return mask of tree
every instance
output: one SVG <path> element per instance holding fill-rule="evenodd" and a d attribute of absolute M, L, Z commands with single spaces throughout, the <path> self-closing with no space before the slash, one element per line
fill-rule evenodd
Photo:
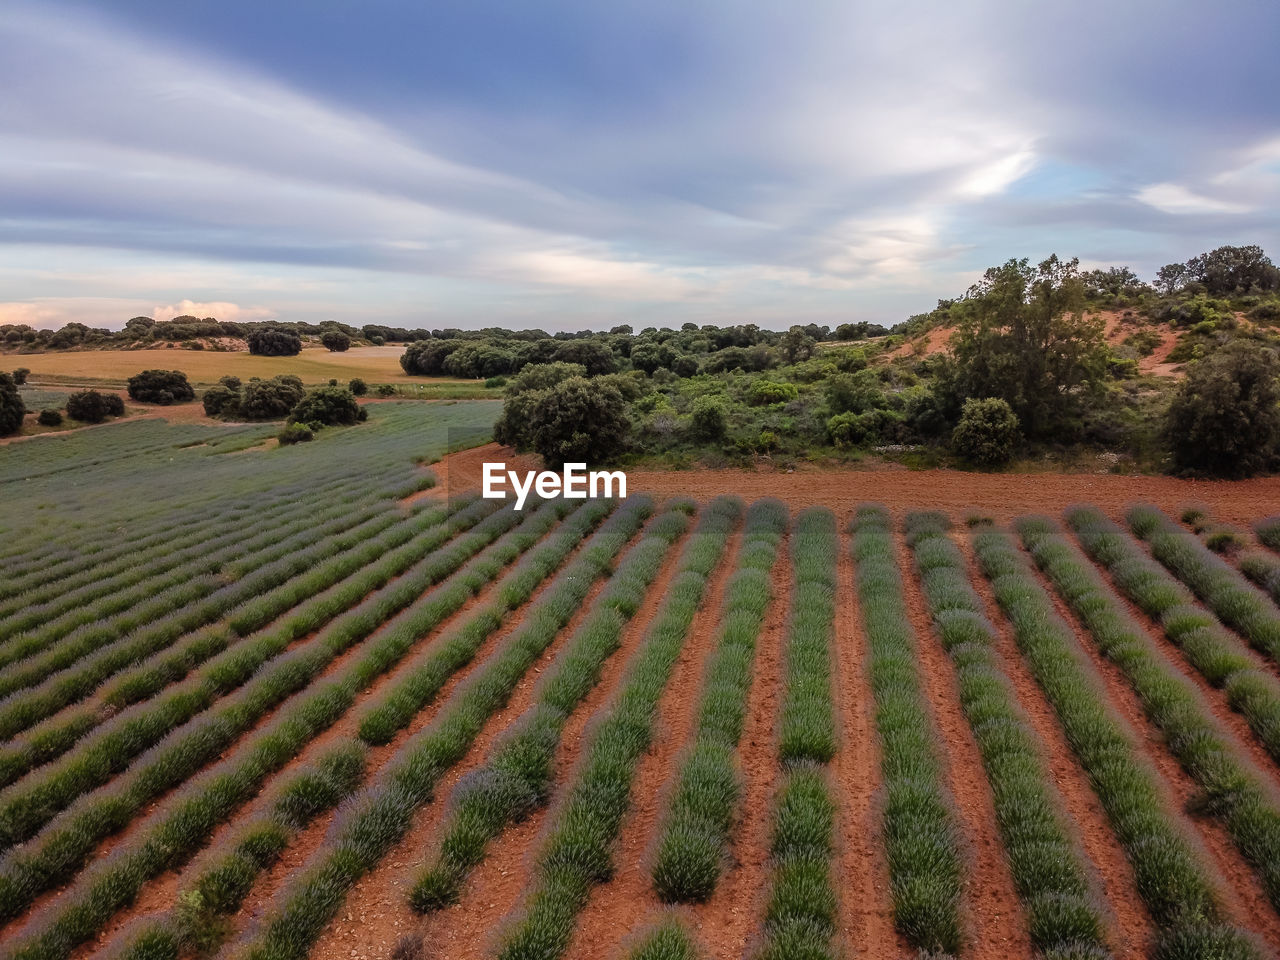
<path fill-rule="evenodd" d="M 581 339 L 564 342 L 557 347 L 554 357 L 556 361 L 580 364 L 585 368 L 589 377 L 597 376 L 614 372 L 617 368 L 617 361 L 611 349 L 604 344 L 594 340 Z"/>
<path fill-rule="evenodd" d="M 793 363 L 810 358 L 815 350 L 815 338 L 802 326 L 792 326 L 780 341 L 779 347 L 788 363 Z"/>
<path fill-rule="evenodd" d="M 349 381 L 348 388 L 353 395 L 357 397 L 366 395 L 368 391 L 368 387 L 365 381 L 361 378 L 353 378 Z"/>
<path fill-rule="evenodd" d="M 0 437 L 15 433 L 21 428 L 25 414 L 26 408 L 12 376 L 7 373 L 0 373 Z"/>
<path fill-rule="evenodd" d="M 47 408 L 40 411 L 37 421 L 40 425 L 52 427 L 60 426 L 63 422 L 63 414 L 57 409 Z"/>
<path fill-rule="evenodd" d="M 1181 288 L 1186 281 L 1188 274 L 1188 270 L 1185 264 L 1173 263 L 1164 266 L 1159 269 L 1156 275 L 1155 285 L 1158 290 L 1166 295 L 1171 295 Z"/>
<path fill-rule="evenodd" d="M 110 415 L 121 415 L 123 411 L 123 402 L 117 395 L 105 395 L 94 390 L 72 393 L 68 398 L 65 408 L 68 416 L 81 422 L 94 424 L 103 422 Z"/>
<path fill-rule="evenodd" d="M 624 399 L 615 386 L 574 376 L 545 391 L 534 391 L 529 409 L 529 432 L 532 448 L 551 464 L 570 462 L 609 463 L 626 449 L 630 428 Z"/>
<path fill-rule="evenodd" d="M 206 415 L 213 417 L 223 415 L 232 416 L 237 412 L 240 399 L 239 392 L 219 383 L 207 389 L 202 396 L 202 402 Z"/>
<path fill-rule="evenodd" d="M 1020 437 L 1019 420 L 1008 403 L 1000 398 L 968 399 L 964 405 L 960 419 L 952 434 L 952 448 L 964 458 L 981 465 L 994 465 L 1007 462 L 1012 456 Z"/>
<path fill-rule="evenodd" d="M 301 380 L 292 375 L 281 375 L 269 380 L 251 379 L 243 388 L 240 404 L 239 415 L 248 420 L 267 420 L 284 418 L 298 405 L 305 393 Z"/>
<path fill-rule="evenodd" d="M 30 371 L 27 367 L 18 367 L 13 372 L 12 377 L 15 384 L 21 386 L 26 384 Z"/>
<path fill-rule="evenodd" d="M 1182 472 L 1234 479 L 1250 476 L 1269 469 L 1275 461 L 1280 434 L 1280 393 L 1277 389 L 1280 363 L 1272 350 L 1235 340 L 1193 366 L 1176 393 L 1166 417 L 1164 435 L 1171 448 L 1175 468 Z"/>
<path fill-rule="evenodd" d="M 999 397 L 1008 403 L 1028 437 L 1059 436 L 1076 429 L 1079 416 L 1101 392 L 1109 355 L 1100 318 L 1089 318 L 1083 313 L 1084 289 L 1078 274 L 1078 260 L 1062 261 L 1053 256 L 1031 269 L 1025 259 L 1009 261 L 1001 267 L 989 269 L 979 283 L 970 289 L 964 302 L 953 309 L 959 314 L 958 329 L 951 342 L 955 365 L 946 371 L 946 388 L 959 400 Z"/>
<path fill-rule="evenodd" d="M 288 418 L 290 422 L 311 424 L 318 423 L 328 426 L 337 425 L 354 425 L 358 420 L 361 409 L 351 391 L 341 387 L 326 386 L 310 390 L 293 409 Z"/>
<path fill-rule="evenodd" d="M 716 442 L 724 439 L 727 431 L 727 419 L 725 405 L 721 398 L 710 396 L 699 396 L 692 401 L 690 416 L 690 429 L 693 439 L 704 442 Z"/>
<path fill-rule="evenodd" d="M 165 405 L 193 400 L 195 395 L 185 373 L 176 370 L 170 371 L 153 369 L 142 372 L 128 379 L 128 393 L 131 399 L 141 402 Z"/>
<path fill-rule="evenodd" d="M 400 363 L 405 373 L 412 375 L 437 376 L 442 375 L 444 362 L 451 353 L 463 346 L 461 341 L 431 339 L 416 341 L 408 346 L 400 358 Z"/>
<path fill-rule="evenodd" d="M 1202 285 L 1210 296 L 1228 296 L 1280 290 L 1280 268 L 1276 267 L 1258 245 L 1242 246 L 1223 246 L 1193 258 L 1186 263 L 1187 275 L 1191 281 Z"/>
<path fill-rule="evenodd" d="M 321 336 L 321 343 L 331 352 L 345 352 L 350 348 L 351 340 L 347 334 L 337 330 L 327 330 Z"/>
<path fill-rule="evenodd" d="M 302 345 L 300 336 L 293 331 L 270 327 L 252 329 L 245 338 L 251 354 L 265 356 L 291 356 L 300 353 Z"/>

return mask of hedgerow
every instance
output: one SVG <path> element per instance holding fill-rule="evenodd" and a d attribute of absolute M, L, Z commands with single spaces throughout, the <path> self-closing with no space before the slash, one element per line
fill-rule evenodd
<path fill-rule="evenodd" d="M 1157 507 L 1140 504 L 1127 511 L 1127 519 L 1134 533 L 1148 542 L 1153 556 L 1187 585 L 1225 623 L 1237 630 L 1254 646 L 1280 664 L 1280 611 L 1233 567 L 1202 544 L 1197 537 L 1172 523 Z"/>
<path fill-rule="evenodd" d="M 1006 533 L 984 527 L 973 533 L 973 544 L 984 573 L 991 581 L 998 603 L 1012 624 L 1019 647 L 1054 709 L 1068 741 L 1086 773 L 1133 868 L 1136 887 L 1161 935 L 1153 955 L 1160 960 L 1188 957 L 1260 958 L 1247 934 L 1231 925 L 1224 917 L 1215 890 L 1215 880 L 1177 826 L 1178 812 L 1167 805 L 1154 773 L 1104 703 L 1106 699 L 1095 676 L 1075 648 L 1071 629 L 1056 615 L 1050 598 Z"/>
<path fill-rule="evenodd" d="M 112 736 L 137 754 L 174 726 L 246 680 L 255 669 L 298 638 L 312 632 L 406 570 L 449 537 L 452 507 L 427 509 L 358 543 L 346 552 L 322 562 L 311 556 L 314 565 L 305 573 L 253 598 L 230 615 L 231 624 L 197 631 L 106 683 L 92 700 L 76 710 L 55 715 L 0 749 L 0 782 L 8 784 L 31 767 L 55 759 L 101 723 L 100 737 Z M 167 685 L 178 682 L 200 667 L 185 685 L 166 694 L 163 703 L 152 702 L 103 720 L 103 704 L 118 710 L 154 697 Z M 242 641 L 234 627 L 266 622 L 293 607 L 291 615 L 265 634 Z M 109 747 L 98 736 L 79 747 L 82 752 L 102 750 L 119 761 L 121 747 Z M 367 530 L 371 535 L 381 524 L 372 522 L 351 532 L 353 536 Z"/>
<path fill-rule="evenodd" d="M 266 776 L 284 766 L 310 740 L 337 721 L 350 707 L 359 692 L 392 666 L 422 637 L 458 608 L 513 558 L 499 543 L 490 555 L 483 554 L 379 629 L 386 617 L 367 618 L 362 635 L 378 630 L 356 658 L 331 679 L 308 688 L 300 698 L 289 701 L 266 728 L 239 746 L 229 758 L 187 783 L 167 805 L 153 823 L 84 872 L 51 910 L 42 915 L 42 924 L 21 939 L 15 957 L 65 957 L 71 949 L 93 935 L 113 912 L 131 900 L 136 887 L 156 872 L 184 862 L 207 838 L 214 827 L 254 794 Z M 119 829 L 135 812 L 146 777 L 135 775 L 127 784 L 119 785 L 72 808 L 31 844 L 11 853 L 0 865 L 0 906 L 20 908 L 45 886 L 73 871 L 105 829 Z M 450 552 L 455 570 L 462 555 L 456 543 Z M 515 513 L 507 509 L 489 520 L 507 517 Z M 489 531 L 485 536 L 491 543 L 497 531 Z"/>
<path fill-rule="evenodd" d="M 727 584 L 720 638 L 706 669 L 694 738 L 677 771 L 672 796 L 657 843 L 652 873 L 655 891 L 664 902 L 702 901 L 712 894 L 724 866 L 728 834 L 742 789 L 734 763 L 746 712 L 757 638 L 773 594 L 770 575 L 789 521 L 787 508 L 776 500 L 758 500 L 747 511 L 737 569 Z"/>
<path fill-rule="evenodd" d="M 590 614 L 570 638 L 552 670 L 540 684 L 537 700 L 515 723 L 483 767 L 461 784 L 453 799 L 453 814 L 444 827 L 443 871 L 421 875 L 410 896 L 415 909 L 435 905 L 456 892 L 467 872 L 484 858 L 486 844 L 508 825 L 548 800 L 551 792 L 555 751 L 570 715 L 597 683 L 605 660 L 618 648 L 624 626 L 640 606 L 674 540 L 687 529 L 688 517 L 683 503 L 658 518 L 616 572 Z M 502 955 L 521 955 L 527 927 L 540 940 L 554 931 L 540 929 L 540 921 L 553 920 L 555 934 L 567 944 L 574 913 L 567 903 L 556 903 L 554 919 L 538 913 L 535 906 L 551 873 L 543 869 L 535 882 L 534 913 L 515 927 Z M 560 859 L 556 853 L 569 854 L 560 865 L 567 872 L 592 871 L 592 831 L 562 820 L 542 863 Z M 568 924 L 554 921 L 568 916 Z"/>
<path fill-rule="evenodd" d="M 264 811 L 237 830 L 223 847 L 215 848 L 177 895 L 174 907 L 157 917 L 148 917 L 125 934 L 120 948 L 113 953 L 114 960 L 157 960 L 162 956 L 175 960 L 185 954 L 210 955 L 230 934 L 229 917 L 239 909 L 257 877 L 274 863 L 304 826 L 345 799 L 358 785 L 364 773 L 366 754 L 362 745 L 346 741 L 324 752 L 307 768 L 291 776 L 275 790 Z"/>
<path fill-rule="evenodd" d="M 812 508 L 801 513 L 796 522 L 791 551 L 795 576 L 790 628 L 788 632 L 786 690 L 781 719 L 779 758 L 785 772 L 773 816 L 771 892 L 763 923 L 763 943 L 757 955 L 760 960 L 818 960 L 835 957 L 830 944 L 836 928 L 836 895 L 830 862 L 833 854 L 836 804 L 822 766 L 833 757 L 836 748 L 830 674 L 830 663 L 834 626 L 838 540 L 834 516 L 826 508 Z"/>
<path fill-rule="evenodd" d="M 413 813 L 429 799 L 441 776 L 464 756 L 488 718 L 506 703 L 515 687 L 581 605 L 591 587 L 653 509 L 648 498 L 631 498 L 601 527 L 568 568 L 561 573 L 522 626 L 493 658 L 459 690 L 435 721 L 407 741 L 379 773 L 376 779 L 349 803 L 310 867 L 279 895 L 277 904 L 238 952 L 247 960 L 302 960 L 343 901 L 350 886 L 376 865 L 408 828 Z"/>
<path fill-rule="evenodd" d="M 1022 537 L 1061 594 L 1076 609 L 1105 656 L 1116 662 L 1137 694 L 1146 713 L 1164 735 L 1169 750 L 1204 792 L 1203 812 L 1220 820 L 1243 856 L 1254 866 L 1272 903 L 1280 905 L 1280 808 L 1253 772 L 1241 762 L 1223 732 L 1205 710 L 1194 686 L 1153 648 L 1151 641 L 1107 590 L 1095 571 L 1064 539 L 1048 521 L 1028 520 L 1021 525 Z M 1073 527 L 1104 556 L 1120 556 L 1135 545 L 1128 538 L 1109 536 L 1108 522 L 1092 509 L 1076 509 L 1069 512 Z M 1235 679 L 1237 696 L 1256 696 L 1263 707 L 1274 686 L 1243 675 Z M 1181 631 L 1180 620 L 1195 620 L 1203 624 L 1206 618 L 1184 608 L 1164 614 Z M 1226 645 L 1230 639 L 1222 636 L 1222 663 L 1240 658 L 1240 652 Z M 1213 643 L 1214 634 L 1205 630 L 1206 643 Z"/>
<path fill-rule="evenodd" d="M 594 733 L 542 849 L 527 912 L 511 929 L 503 956 L 524 956 L 535 943 L 547 944 L 539 956 L 558 956 L 567 945 L 581 900 L 557 902 L 565 883 L 584 891 L 611 874 L 612 846 L 628 806 L 635 768 L 650 743 L 657 706 L 705 592 L 707 581 L 741 512 L 740 502 L 722 497 L 710 505 L 686 545 L 663 604 L 628 670 L 626 680 Z M 544 802 L 550 793 L 552 737 L 538 738 L 533 728 L 540 716 L 534 712 L 528 724 L 497 751 L 486 769 L 464 786 L 460 784 L 438 857 L 420 876 L 410 896 L 415 910 L 434 910 L 454 900 L 466 875 L 482 858 L 485 841 L 497 835 L 505 823 L 527 811 L 530 803 Z M 496 816 L 486 808 L 486 798 L 501 809 Z M 531 749 L 521 755 L 521 739 Z"/>
<path fill-rule="evenodd" d="M 1039 751 L 1037 739 L 1020 710 L 999 659 L 993 652 L 996 635 L 969 580 L 963 555 L 948 535 L 951 523 L 939 513 L 909 513 L 905 530 L 939 639 L 955 667 L 961 704 L 977 742 L 992 793 L 996 817 L 1014 885 L 1023 907 L 1033 945 L 1046 956 L 1110 957 L 1104 941 L 1104 922 L 1092 899 L 1081 851 L 1058 813 L 1061 801 Z"/>
<path fill-rule="evenodd" d="M 944 790 L 935 733 L 920 688 L 914 645 L 903 597 L 901 575 L 895 560 L 890 516 L 881 505 L 864 505 L 857 510 L 852 526 L 857 588 L 869 647 L 871 687 L 875 705 L 875 720 L 881 746 L 881 771 L 885 794 L 882 823 L 896 928 L 915 949 L 940 954 L 958 954 L 962 937 L 958 908 L 963 872 L 954 817 Z"/>
<path fill-rule="evenodd" d="M 1077 508 L 1068 512 L 1069 522 L 1087 554 L 1107 568 L 1116 584 L 1139 608 L 1158 622 L 1168 639 L 1182 650 L 1189 663 L 1215 687 L 1225 690 L 1230 707 L 1243 715 L 1260 741 L 1272 756 L 1280 761 L 1280 682 L 1256 666 L 1236 637 L 1224 629 L 1215 617 L 1198 607 L 1189 591 L 1146 553 L 1114 523 L 1093 508 Z M 1108 636 L 1116 634 L 1119 623 L 1136 630 L 1135 623 L 1115 620 L 1109 603 L 1100 611 L 1081 612 L 1082 619 L 1103 618 L 1098 628 Z M 1025 525 L 1024 542 L 1033 535 L 1053 543 L 1054 530 L 1043 522 L 1028 521 Z M 1076 591 L 1098 586 L 1089 580 L 1064 582 Z"/>

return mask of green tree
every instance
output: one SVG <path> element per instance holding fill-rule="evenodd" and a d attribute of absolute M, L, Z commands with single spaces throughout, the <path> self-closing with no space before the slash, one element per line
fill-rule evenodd
<path fill-rule="evenodd" d="M 988 466 L 1007 462 L 1012 457 L 1020 438 L 1019 420 L 1008 403 L 1000 398 L 968 399 L 964 404 L 960 419 L 952 434 L 952 447 L 959 455 L 975 463 Z"/>
<path fill-rule="evenodd" d="M 716 442 L 724 439 L 727 431 L 727 416 L 724 402 L 720 397 L 700 396 L 693 400 L 690 410 L 690 431 L 695 440 L 706 442 Z"/>
<path fill-rule="evenodd" d="M 351 391 L 345 388 L 332 386 L 326 386 L 310 390 L 293 409 L 288 418 L 290 422 L 311 424 L 318 423 L 328 426 L 337 425 L 354 425 L 358 420 L 361 409 Z"/>
<path fill-rule="evenodd" d="M 21 428 L 25 414 L 25 404 L 20 395 L 12 376 L 7 373 L 0 373 L 0 436 L 8 435 L 16 432 Z"/>
<path fill-rule="evenodd" d="M 814 351 L 816 342 L 814 337 L 802 326 L 793 326 L 782 336 L 779 347 L 784 357 L 788 363 L 793 363 L 810 358 Z"/>
<path fill-rule="evenodd" d="M 538 452 L 550 465 L 571 462 L 609 463 L 626 449 L 630 431 L 625 400 L 614 385 L 580 377 L 572 377 L 544 390 L 531 391 L 508 398 L 507 403 L 517 405 L 527 425 L 521 433 L 522 444 Z"/>
<path fill-rule="evenodd" d="M 166 405 L 193 400 L 195 395 L 185 373 L 176 370 L 170 371 L 153 369 L 142 372 L 128 379 L 128 393 L 131 398 L 140 402 Z"/>
<path fill-rule="evenodd" d="M 1164 435 L 1172 451 L 1174 466 L 1178 471 L 1234 479 L 1250 476 L 1269 469 L 1275 461 L 1280 434 L 1280 393 L 1277 389 L 1280 363 L 1272 350 L 1235 340 L 1191 367 L 1173 399 L 1165 421 Z"/>
<path fill-rule="evenodd" d="M 954 309 L 960 322 L 951 344 L 954 362 L 946 372 L 945 384 L 956 400 L 998 397 L 1006 401 L 1029 437 L 1062 436 L 1076 431 L 1079 417 L 1100 394 L 1109 356 L 1101 320 L 1084 314 L 1084 286 L 1078 274 L 1078 260 L 1061 261 L 1055 255 L 1032 269 L 1024 258 L 990 269 Z"/>
<path fill-rule="evenodd" d="M 321 344 L 331 352 L 345 352 L 350 348 L 351 340 L 349 336 L 341 331 L 337 330 L 327 330 L 321 336 Z"/>
<path fill-rule="evenodd" d="M 302 345 L 298 334 L 290 330 L 268 327 L 253 330 L 247 334 L 246 340 L 250 354 L 266 356 L 291 356 L 300 353 Z"/>

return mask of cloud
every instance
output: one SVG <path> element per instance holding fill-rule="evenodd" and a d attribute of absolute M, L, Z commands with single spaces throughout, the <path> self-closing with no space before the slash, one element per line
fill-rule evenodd
<path fill-rule="evenodd" d="M 208 318 L 231 322 L 243 322 L 275 319 L 275 311 L 266 307 L 242 307 L 236 303 L 226 302 L 197 302 L 190 300 L 182 300 L 177 303 L 156 307 L 150 315 L 155 321 L 170 320 L 180 316 L 193 316 L 201 319 Z"/>
<path fill-rule="evenodd" d="M 1250 212 L 1252 208 L 1246 205 L 1212 198 L 1197 193 L 1183 185 L 1172 183 L 1159 183 L 1144 187 L 1137 192 L 1136 196 L 1138 200 L 1166 213 L 1177 215 L 1212 214 L 1237 214 Z"/>

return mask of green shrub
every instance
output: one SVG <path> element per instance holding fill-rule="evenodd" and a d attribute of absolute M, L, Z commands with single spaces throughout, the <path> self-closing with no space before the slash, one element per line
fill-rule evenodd
<path fill-rule="evenodd" d="M 239 416 L 249 420 L 261 420 L 284 419 L 301 401 L 305 393 L 301 380 L 297 376 L 281 375 L 268 380 L 252 379 L 244 385 L 239 406 Z"/>
<path fill-rule="evenodd" d="M 307 392 L 290 413 L 288 419 L 290 423 L 320 424 L 325 426 L 342 425 L 352 425 L 356 423 L 362 410 L 351 391 L 341 387 L 329 386 L 317 388 Z"/>
<path fill-rule="evenodd" d="M 308 426 L 301 423 L 288 423 L 277 436 L 280 445 L 283 446 L 312 441 L 314 437 L 314 431 Z"/>
<path fill-rule="evenodd" d="M 769 405 L 787 402 L 797 399 L 798 395 L 798 388 L 792 383 L 759 380 L 752 384 L 747 395 L 748 402 L 753 405 Z"/>
<path fill-rule="evenodd" d="M 61 412 L 56 409 L 47 408 L 40 411 L 37 421 L 41 426 L 55 427 L 60 426 L 63 422 L 63 416 Z"/>
<path fill-rule="evenodd" d="M 952 434 L 952 446 L 957 454 L 977 464 L 988 466 L 1006 463 L 1011 459 L 1020 440 L 1019 420 L 1007 402 L 999 398 L 965 400 L 959 421 Z"/>
<path fill-rule="evenodd" d="M 1236 340 L 1192 367 L 1175 395 L 1165 420 L 1164 436 L 1172 451 L 1175 469 L 1185 473 L 1232 479 L 1248 477 L 1269 469 L 1274 463 L 1280 436 L 1280 390 L 1277 386 L 1280 366 L 1272 349 Z"/>
<path fill-rule="evenodd" d="M 30 369 L 23 367 L 17 367 L 12 374 L 12 378 L 15 385 L 21 386 L 26 384 L 30 373 Z"/>
<path fill-rule="evenodd" d="M 323 346 L 327 348 L 330 352 L 345 352 L 351 347 L 351 338 L 346 334 L 337 330 L 330 330 L 323 333 L 320 339 Z"/>
<path fill-rule="evenodd" d="M 265 356 L 293 356 L 301 352 L 302 342 L 298 334 L 289 330 L 269 328 L 257 328 L 249 332 L 245 338 L 250 354 Z"/>
<path fill-rule="evenodd" d="M 71 418 L 86 423 L 101 423 L 118 407 L 123 414 L 123 403 L 117 395 L 105 395 L 95 390 L 75 392 L 69 396 L 65 407 L 67 415 Z"/>
<path fill-rule="evenodd" d="M 0 373 L 0 436 L 16 433 L 21 427 L 25 416 L 26 408 L 12 376 L 7 373 Z"/>
<path fill-rule="evenodd" d="M 206 415 L 213 417 L 222 415 L 233 416 L 238 412 L 240 397 L 239 393 L 222 384 L 217 384 L 206 389 L 202 397 L 202 402 Z"/>
<path fill-rule="evenodd" d="M 388 384 L 380 384 L 377 389 L 377 395 L 384 398 L 394 397 L 398 394 L 395 386 Z"/>
<path fill-rule="evenodd" d="M 180 371 L 152 369 L 144 371 L 128 379 L 128 393 L 130 398 L 140 402 L 166 405 L 194 400 L 195 395 L 185 373 Z"/>
<path fill-rule="evenodd" d="M 727 429 L 727 418 L 725 404 L 721 398 L 710 396 L 701 396 L 694 399 L 690 409 L 690 431 L 694 439 L 705 442 L 718 442 L 724 439 Z"/>
<path fill-rule="evenodd" d="M 368 391 L 368 387 L 365 381 L 361 378 L 352 378 L 348 384 L 348 389 L 354 396 L 358 397 L 366 395 Z"/>

